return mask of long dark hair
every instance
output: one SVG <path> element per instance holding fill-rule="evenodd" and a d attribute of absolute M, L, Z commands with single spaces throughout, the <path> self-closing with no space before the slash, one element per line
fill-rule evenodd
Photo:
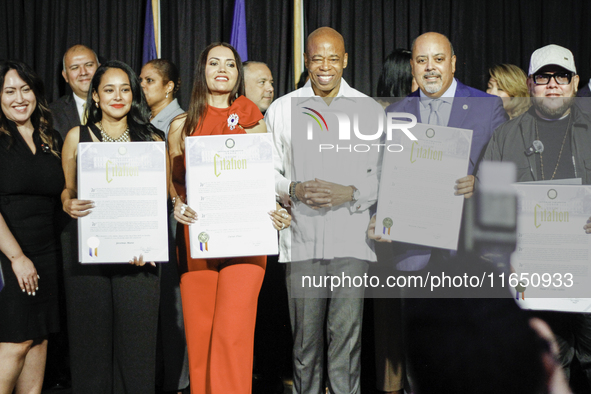
<path fill-rule="evenodd" d="M 177 66 L 172 62 L 168 60 L 164 59 L 153 59 L 146 63 L 144 66 L 148 65 L 152 66 L 161 77 L 162 77 L 163 85 L 166 85 L 170 81 L 174 82 L 174 87 L 171 93 L 173 98 L 175 97 L 181 85 L 181 80 L 179 72 Z"/>
<path fill-rule="evenodd" d="M 193 86 L 189 107 L 186 113 L 187 116 L 183 130 L 183 134 L 187 136 L 191 135 L 195 129 L 202 126 L 202 122 L 207 112 L 207 100 L 208 88 L 205 74 L 205 70 L 207 63 L 208 55 L 211 49 L 219 46 L 229 48 L 233 53 L 236 63 L 236 67 L 238 71 L 238 78 L 229 98 L 229 105 L 231 105 L 238 96 L 245 94 L 244 81 L 244 73 L 241 59 L 234 47 L 227 43 L 221 42 L 215 42 L 206 47 L 201 53 L 195 70 Z"/>
<path fill-rule="evenodd" d="M 398 48 L 391 53 L 385 60 L 383 66 L 378 82 L 377 91 L 377 97 L 405 97 L 412 92 L 412 73 L 410 63 L 411 55 L 411 51 L 406 49 Z"/>
<path fill-rule="evenodd" d="M 37 104 L 31 116 L 31 121 L 34 129 L 39 131 L 41 140 L 50 147 L 52 153 L 59 158 L 58 143 L 54 136 L 52 129 L 52 117 L 45 95 L 45 91 L 43 82 L 29 65 L 22 62 L 9 60 L 0 63 L 0 98 L 3 92 L 6 74 L 11 70 L 15 70 L 19 76 L 32 90 L 35 96 Z M 0 134 L 6 135 L 11 139 L 10 146 L 14 137 L 10 133 L 9 122 L 2 110 L 0 112 Z"/>
<path fill-rule="evenodd" d="M 87 117 L 87 124 L 92 124 L 97 123 L 102 120 L 102 109 L 93 101 L 92 93 L 97 92 L 103 76 L 108 69 L 115 68 L 120 69 L 126 73 L 128 77 L 132 93 L 132 101 L 130 110 L 127 116 L 127 122 L 130 132 L 131 139 L 135 141 L 153 141 L 155 135 L 159 136 L 163 141 L 165 138 L 163 132 L 154 127 L 149 121 L 150 111 L 145 99 L 138 77 L 134 71 L 126 63 L 116 60 L 112 60 L 101 65 L 96 71 L 91 82 L 91 88 L 88 93 L 86 105 Z"/>

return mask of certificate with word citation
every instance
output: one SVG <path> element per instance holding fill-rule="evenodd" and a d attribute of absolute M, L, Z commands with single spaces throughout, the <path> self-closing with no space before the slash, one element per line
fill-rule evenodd
<path fill-rule="evenodd" d="M 413 244 L 457 250 L 464 198 L 455 194 L 455 181 L 467 175 L 472 135 L 472 130 L 429 125 L 425 124 L 418 124 L 410 130 L 418 140 L 413 141 L 400 133 L 394 137 L 399 140 L 394 142 L 404 146 L 400 152 L 385 152 L 382 167 L 377 212 L 376 233 L 386 239 Z"/>
<path fill-rule="evenodd" d="M 591 234 L 587 234 L 583 228 L 591 214 L 591 186 L 537 184 L 532 183 L 524 184 L 518 183 L 514 185 L 517 191 L 518 202 L 517 217 L 517 240 L 516 249 L 511 258 L 511 264 L 521 285 L 514 288 L 519 305 L 525 308 L 574 312 L 591 312 L 591 273 L 589 267 L 591 256 Z"/>
<path fill-rule="evenodd" d="M 277 233 L 268 214 L 269 211 L 275 210 L 274 171 L 271 134 L 241 134 L 188 137 L 185 141 L 186 163 L 186 184 L 188 205 L 198 213 L 198 221 L 189 226 L 191 258 L 209 258 L 278 254 Z"/>
<path fill-rule="evenodd" d="M 134 257 L 143 256 L 145 262 L 168 262 L 166 151 L 165 142 L 137 142 L 115 143 L 79 143 L 78 148 L 77 164 L 78 178 L 78 200 L 91 200 L 96 204 L 89 215 L 78 219 L 79 259 L 80 263 L 127 263 Z"/>

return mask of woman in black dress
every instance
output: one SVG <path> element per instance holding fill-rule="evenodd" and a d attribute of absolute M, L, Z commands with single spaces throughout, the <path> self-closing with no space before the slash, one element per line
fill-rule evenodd
<path fill-rule="evenodd" d="M 59 331 L 57 291 L 57 236 L 54 229 L 54 222 L 58 198 L 63 189 L 64 181 L 60 158 L 61 136 L 52 129 L 51 117 L 44 94 L 43 83 L 30 67 L 20 62 L 7 61 L 0 64 L 1 109 L 0 118 L 0 261 L 6 285 L 0 293 L 0 393 L 22 392 L 31 393 L 41 393 L 47 349 L 47 335 Z"/>
<path fill-rule="evenodd" d="M 91 394 L 96 393 L 151 394 L 155 389 L 155 364 L 159 295 L 159 268 L 152 264 L 143 265 L 143 259 L 132 256 L 121 256 L 121 263 L 135 263 L 142 266 L 123 264 L 80 264 L 76 261 L 64 260 L 64 274 L 68 319 L 73 393 Z M 72 128 L 65 139 L 62 159 L 66 185 L 61 197 L 64 211 L 75 219 L 91 214 L 93 201 L 77 199 L 77 148 L 79 142 L 164 141 L 164 134 L 149 123 L 149 111 L 137 76 L 129 66 L 119 61 L 110 61 L 100 66 L 94 74 L 86 104 L 88 125 Z M 77 250 L 77 240 L 75 236 L 69 243 Z"/>

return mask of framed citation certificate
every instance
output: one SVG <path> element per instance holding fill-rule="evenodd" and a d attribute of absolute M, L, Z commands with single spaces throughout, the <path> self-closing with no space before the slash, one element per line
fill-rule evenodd
<path fill-rule="evenodd" d="M 92 200 L 95 205 L 90 214 L 78 219 L 79 259 L 80 263 L 128 263 L 131 258 L 142 255 L 145 262 L 168 262 L 166 151 L 165 142 L 143 142 L 103 143 L 79 143 L 78 148 L 77 164 L 78 178 L 78 198 L 82 200 Z"/>
<path fill-rule="evenodd" d="M 188 205 L 198 213 L 198 220 L 189 227 L 191 258 L 209 258 L 278 254 L 277 233 L 267 213 L 275 209 L 274 172 L 271 134 L 260 134 L 246 134 L 188 137 L 185 141 L 186 163 L 186 181 Z"/>

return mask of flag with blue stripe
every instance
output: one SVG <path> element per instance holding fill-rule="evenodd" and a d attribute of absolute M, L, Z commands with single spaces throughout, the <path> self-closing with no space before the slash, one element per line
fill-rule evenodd
<path fill-rule="evenodd" d="M 245 4 L 245 0 L 235 0 L 235 4 L 230 44 L 236 49 L 241 58 L 243 62 L 248 60 L 247 41 L 246 25 Z"/>

